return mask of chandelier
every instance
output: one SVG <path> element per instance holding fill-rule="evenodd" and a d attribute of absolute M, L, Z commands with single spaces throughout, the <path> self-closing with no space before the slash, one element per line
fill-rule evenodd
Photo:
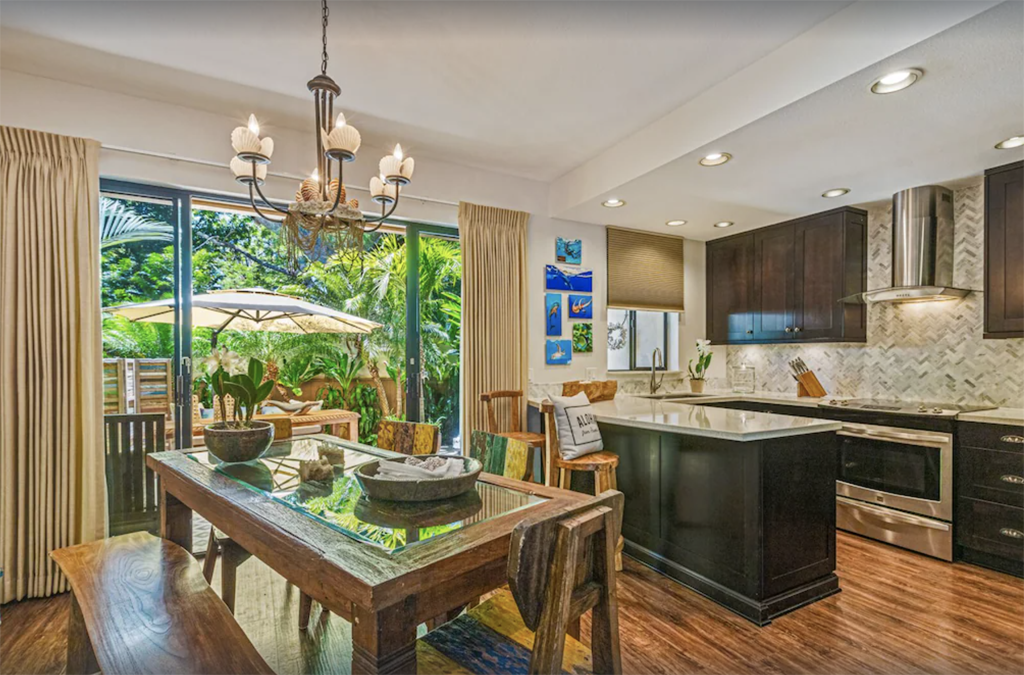
<path fill-rule="evenodd" d="M 366 216 L 360 211 L 357 199 L 347 201 L 343 175 L 344 164 L 355 160 L 361 141 L 360 132 L 347 123 L 343 113 L 334 114 L 334 102 L 341 89 L 327 74 L 327 32 L 329 13 L 326 0 L 322 0 L 322 39 L 321 72 L 306 84 L 314 99 L 316 151 L 316 167 L 309 178 L 302 181 L 292 203 L 285 208 L 272 203 L 262 192 L 274 148 L 273 138 L 260 136 L 260 128 L 254 115 L 250 115 L 248 125 L 235 128 L 230 137 L 236 155 L 229 163 L 237 181 L 248 186 L 251 207 L 263 220 L 283 226 L 290 264 L 294 267 L 299 250 L 310 256 L 323 241 L 337 250 L 349 250 L 361 255 L 364 251 L 364 235 L 376 231 L 397 208 L 402 188 L 410 182 L 414 168 L 413 157 L 404 157 L 399 143 L 392 154 L 384 156 L 379 162 L 379 175 L 371 178 L 369 187 L 372 201 L 380 206 L 380 215 Z M 267 215 L 268 208 L 282 215 L 277 218 Z"/>

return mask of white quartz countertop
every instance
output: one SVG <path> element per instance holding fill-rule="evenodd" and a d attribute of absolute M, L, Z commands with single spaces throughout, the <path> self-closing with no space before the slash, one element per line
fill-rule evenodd
<path fill-rule="evenodd" d="M 842 424 L 834 421 L 766 413 L 691 405 L 684 403 L 663 401 L 620 394 L 613 400 L 591 403 L 596 418 L 599 422 L 666 432 L 738 441 L 754 441 L 840 430 Z M 703 402 L 712 397 L 702 397 Z M 744 396 L 736 399 L 750 400 Z"/>
<path fill-rule="evenodd" d="M 977 422 L 995 424 L 1020 425 L 1024 424 L 1024 409 L 1000 407 L 995 409 L 986 410 L 969 413 L 962 413 L 956 418 L 960 421 Z"/>
<path fill-rule="evenodd" d="M 740 401 L 770 403 L 777 403 L 795 406 L 816 407 L 821 403 L 831 400 L 844 400 L 840 397 L 798 397 L 796 393 L 771 392 L 739 393 L 728 391 L 717 391 L 709 390 L 699 395 L 690 394 L 686 392 L 661 393 L 654 396 L 662 399 L 666 397 L 670 398 L 685 397 L 704 402 L 719 402 Z M 650 398 L 646 395 L 640 394 L 637 398 Z M 686 402 L 674 400 L 671 402 Z"/>

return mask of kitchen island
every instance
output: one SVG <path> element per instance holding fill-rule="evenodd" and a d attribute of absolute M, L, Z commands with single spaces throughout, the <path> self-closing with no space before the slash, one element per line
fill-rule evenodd
<path fill-rule="evenodd" d="M 619 455 L 618 487 L 626 496 L 622 529 L 626 553 L 761 626 L 775 617 L 839 591 L 835 568 L 835 488 L 838 421 L 683 404 L 621 395 L 612 400 L 592 404 L 607 449 Z"/>

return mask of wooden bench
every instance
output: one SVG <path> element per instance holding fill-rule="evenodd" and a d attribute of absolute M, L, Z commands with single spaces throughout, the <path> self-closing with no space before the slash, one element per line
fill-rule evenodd
<path fill-rule="evenodd" d="M 135 533 L 52 551 L 51 555 L 73 587 L 68 626 L 68 675 L 102 672 L 106 675 L 123 673 L 268 674 L 273 673 L 203 576 L 198 562 L 180 546 L 146 533 Z"/>

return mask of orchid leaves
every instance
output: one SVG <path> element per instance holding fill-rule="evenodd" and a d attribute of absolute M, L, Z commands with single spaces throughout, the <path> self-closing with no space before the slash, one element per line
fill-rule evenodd
<path fill-rule="evenodd" d="M 257 359 L 250 359 L 247 372 L 231 375 L 221 367 L 213 374 L 211 380 L 214 391 L 221 399 L 222 417 L 226 418 L 223 407 L 225 395 L 229 395 L 235 400 L 234 417 L 235 423 L 244 428 L 250 427 L 253 417 L 259 409 L 261 403 L 269 397 L 276 383 L 271 379 L 264 382 L 265 365 Z"/>
<path fill-rule="evenodd" d="M 697 339 L 696 344 L 698 355 L 696 368 L 694 368 L 693 359 L 690 359 L 688 365 L 688 371 L 690 379 L 695 380 L 704 380 L 708 368 L 711 362 L 713 354 L 710 348 L 710 340 L 705 340 Z"/>

